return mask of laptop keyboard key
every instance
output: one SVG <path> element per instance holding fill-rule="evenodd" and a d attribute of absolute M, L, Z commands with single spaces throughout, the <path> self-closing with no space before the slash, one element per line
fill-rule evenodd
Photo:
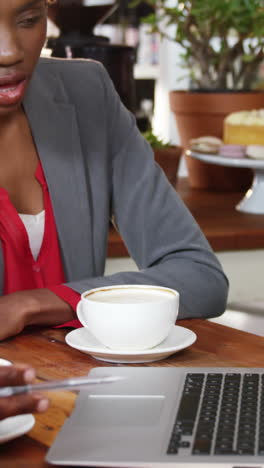
<path fill-rule="evenodd" d="M 201 455 L 210 454 L 211 445 L 211 441 L 209 438 L 205 439 L 200 439 L 196 438 L 192 453 L 195 455 Z"/>

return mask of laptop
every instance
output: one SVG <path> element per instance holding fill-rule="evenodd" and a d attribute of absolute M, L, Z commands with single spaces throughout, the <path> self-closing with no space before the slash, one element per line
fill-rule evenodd
<path fill-rule="evenodd" d="M 90 376 L 115 375 L 125 378 L 111 384 L 98 385 L 88 390 L 81 390 L 76 402 L 75 409 L 67 420 L 47 455 L 47 462 L 59 465 L 103 467 L 164 467 L 170 465 L 176 468 L 264 468 L 264 368 L 193 368 L 159 367 L 120 367 L 97 367 L 90 371 Z"/>

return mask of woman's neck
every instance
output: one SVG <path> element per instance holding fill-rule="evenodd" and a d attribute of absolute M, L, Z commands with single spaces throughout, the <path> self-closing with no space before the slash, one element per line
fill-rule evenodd
<path fill-rule="evenodd" d="M 3 116 L 0 115 L 0 139 L 9 137 L 14 131 L 20 127 L 21 127 L 22 122 L 26 119 L 26 116 L 24 110 L 22 106 L 21 105 L 18 109 L 11 113 L 7 115 Z"/>

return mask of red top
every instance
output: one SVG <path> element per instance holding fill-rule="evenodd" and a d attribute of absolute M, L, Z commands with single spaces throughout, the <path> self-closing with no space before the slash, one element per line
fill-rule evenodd
<path fill-rule="evenodd" d="M 0 237 L 2 244 L 4 260 L 4 285 L 3 290 L 4 294 L 9 294 L 16 291 L 43 288 L 48 288 L 65 301 L 75 310 L 81 295 L 63 284 L 65 280 L 55 222 L 51 201 L 43 170 L 40 163 L 39 164 L 35 176 L 41 185 L 43 190 L 43 194 L 45 214 L 45 223 L 43 240 L 39 254 L 36 261 L 32 255 L 26 230 L 23 223 L 9 198 L 7 191 L 0 187 Z M 77 319 L 59 326 L 65 326 L 78 327 L 82 326 Z"/>

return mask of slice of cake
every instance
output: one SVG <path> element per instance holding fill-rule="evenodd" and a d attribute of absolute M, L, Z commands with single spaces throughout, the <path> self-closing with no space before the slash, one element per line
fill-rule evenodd
<path fill-rule="evenodd" d="M 224 143 L 226 144 L 253 145 L 264 145 L 264 108 L 259 110 L 245 111 L 235 112 L 230 114 L 225 118 L 224 123 Z"/>

